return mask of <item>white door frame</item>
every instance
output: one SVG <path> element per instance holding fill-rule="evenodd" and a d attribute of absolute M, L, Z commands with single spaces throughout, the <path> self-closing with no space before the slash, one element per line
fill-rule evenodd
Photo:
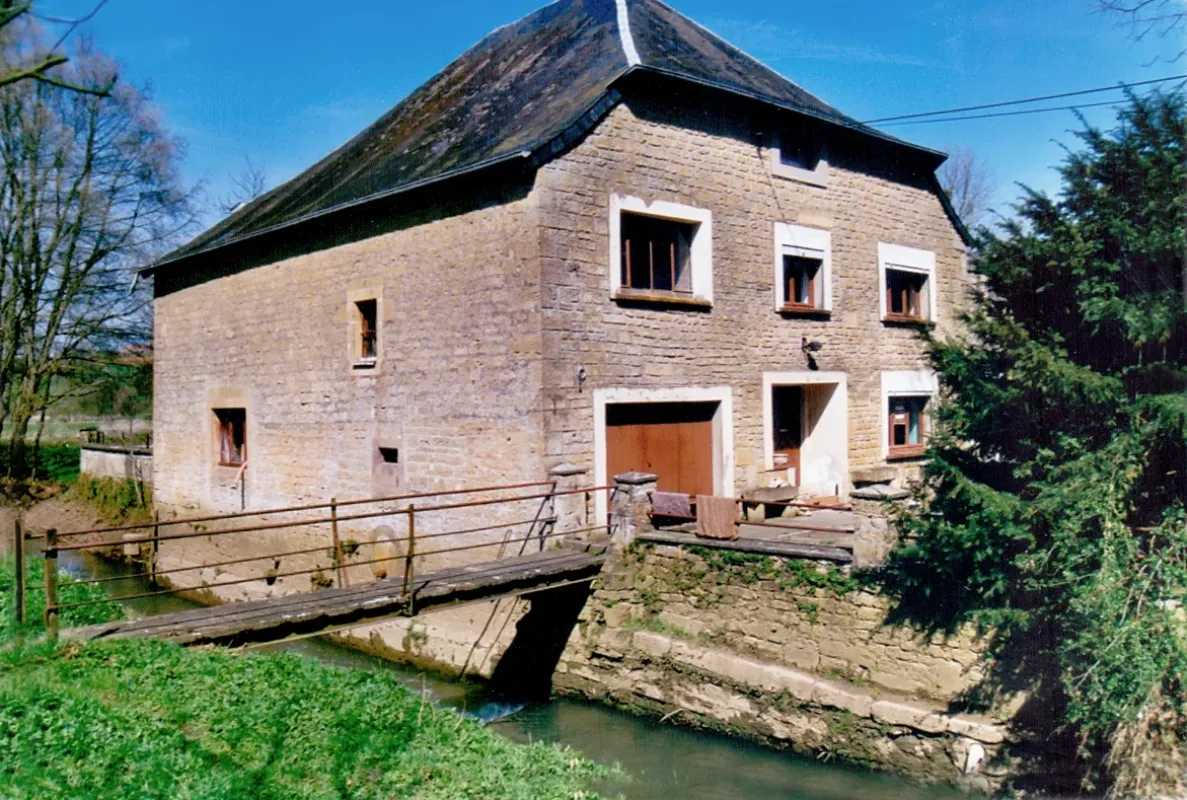
<path fill-rule="evenodd" d="M 818 454 L 827 454 L 832 462 L 828 483 L 838 485 L 842 495 L 847 494 L 849 481 L 847 373 L 841 372 L 797 371 L 793 372 L 763 372 L 763 441 L 765 469 L 774 470 L 774 437 L 772 391 L 774 386 L 836 385 L 836 390 L 812 433 L 804 437 L 801 449 L 801 465 L 798 483 L 804 488 L 820 491 L 832 488 L 824 485 L 813 487 L 804 477 L 811 475 L 808 461 Z M 804 425 L 808 421 L 805 414 Z"/>

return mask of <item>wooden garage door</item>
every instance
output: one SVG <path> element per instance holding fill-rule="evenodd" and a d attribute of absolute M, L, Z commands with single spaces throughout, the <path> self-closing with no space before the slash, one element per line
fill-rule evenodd
<path fill-rule="evenodd" d="M 606 445 L 608 477 L 632 471 L 650 472 L 658 475 L 658 488 L 663 491 L 682 492 L 692 495 L 714 493 L 713 468 L 713 419 L 718 403 L 650 403 L 611 405 L 607 407 Z"/>

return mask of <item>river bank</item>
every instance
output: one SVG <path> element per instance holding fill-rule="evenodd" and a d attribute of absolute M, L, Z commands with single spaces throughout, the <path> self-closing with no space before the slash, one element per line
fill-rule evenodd
<path fill-rule="evenodd" d="M 292 653 L 247 653 L 216 649 L 186 649 L 158 642 L 52 643 L 37 637 L 36 604 L 30 603 L 31 623 L 18 631 L 13 621 L 11 564 L 0 569 L 0 734 L 7 746 L 0 769 L 0 796 L 11 797 L 168 799 L 185 796 L 209 798 L 376 798 L 398 796 L 435 800 L 500 797 L 521 799 L 592 797 L 591 788 L 617 774 L 560 745 L 515 742 L 446 707 L 442 707 L 383 672 L 336 669 Z M 121 615 L 122 608 L 107 601 L 95 606 L 65 609 L 62 622 L 66 627 Z M 69 602 L 104 599 L 101 589 L 75 584 Z M 34 563 L 30 580 L 41 580 Z"/>
<path fill-rule="evenodd" d="M 845 764 L 803 757 L 712 732 L 691 729 L 580 700 L 556 698 L 529 704 L 519 712 L 494 723 L 490 729 L 515 742 L 547 742 L 568 745 L 602 764 L 620 763 L 630 780 L 600 787 L 607 796 L 623 796 L 631 800 L 658 800 L 677 796 L 694 800 L 728 797 L 785 797 L 800 800 L 870 800 L 874 798 L 942 800 L 963 796 L 956 790 L 941 786 L 923 787 L 887 774 Z M 266 651 L 288 651 L 331 667 L 382 674 L 419 693 L 426 693 L 436 705 L 493 718 L 506 712 L 506 699 L 492 694 L 487 682 L 466 680 L 377 658 L 318 638 L 262 648 Z M 189 600 L 166 596 L 129 601 L 125 606 L 131 615 L 158 613 L 192 607 Z M 126 573 L 126 566 L 90 559 L 66 564 L 74 572 L 91 577 L 109 577 Z M 113 595 L 134 594 L 146 588 L 137 578 L 105 584 Z"/>

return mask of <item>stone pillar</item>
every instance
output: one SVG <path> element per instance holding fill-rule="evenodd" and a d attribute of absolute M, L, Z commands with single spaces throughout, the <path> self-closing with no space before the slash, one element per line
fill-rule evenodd
<path fill-rule="evenodd" d="M 613 476 L 614 486 L 610 507 L 615 531 L 615 540 L 623 549 L 633 542 L 639 532 L 653 530 L 650 519 L 651 501 L 651 493 L 657 489 L 657 478 L 655 474 L 640 472 L 631 472 Z"/>
<path fill-rule="evenodd" d="M 898 535 L 889 518 L 894 510 L 894 504 L 907 499 L 911 495 L 908 491 L 883 484 L 877 484 L 852 490 L 848 496 L 855 515 L 855 525 L 854 568 L 869 569 L 884 565 L 890 553 L 898 542 Z"/>
<path fill-rule="evenodd" d="M 564 495 L 555 499 L 554 513 L 557 519 L 556 532 L 583 530 L 592 526 L 594 501 L 591 493 L 584 492 L 580 494 Z M 564 463 L 553 467 L 549 471 L 549 479 L 556 482 L 556 491 L 563 492 L 589 487 L 588 475 L 589 470 L 569 463 Z"/>

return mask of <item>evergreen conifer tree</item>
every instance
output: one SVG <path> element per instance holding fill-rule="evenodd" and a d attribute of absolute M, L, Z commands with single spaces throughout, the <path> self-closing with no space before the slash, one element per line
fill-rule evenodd
<path fill-rule="evenodd" d="M 1122 796 L 1149 796 L 1182 780 L 1187 742 L 1187 443 L 1187 135 L 1182 94 L 1130 95 L 1112 131 L 1084 127 L 1061 167 L 1062 190 L 1056 199 L 1026 188 L 1013 219 L 977 235 L 975 264 L 982 279 L 965 318 L 967 333 L 957 341 L 930 337 L 930 354 L 943 390 L 918 509 L 901 521 L 905 539 L 889 571 L 905 614 L 939 625 L 975 620 L 998 627 L 1003 648 L 1021 648 L 1048 667 L 1064 729 L 1074 733 L 1091 768 L 1087 782 L 1109 781 Z"/>

